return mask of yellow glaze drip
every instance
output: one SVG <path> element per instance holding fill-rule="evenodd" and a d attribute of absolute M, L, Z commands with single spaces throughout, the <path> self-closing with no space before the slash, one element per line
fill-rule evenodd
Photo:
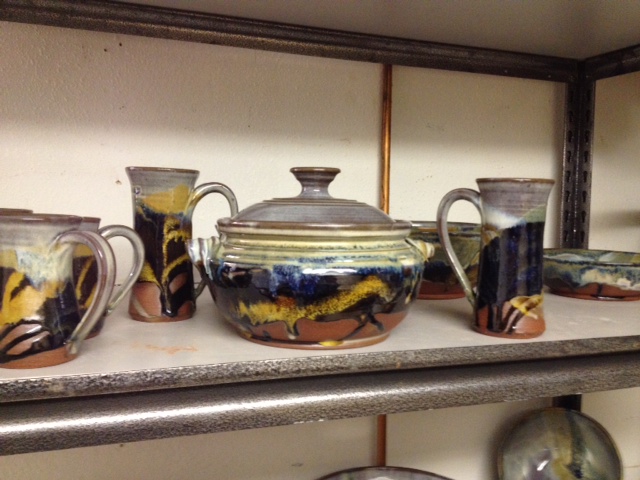
<path fill-rule="evenodd" d="M 299 319 L 306 318 L 310 320 L 315 320 L 319 317 L 347 310 L 351 306 L 372 295 L 377 295 L 386 300 L 390 300 L 394 292 L 377 276 L 369 276 L 347 291 L 340 292 L 334 296 L 304 307 L 296 306 L 295 301 L 289 298 L 283 298 L 274 303 L 268 302 L 263 302 L 247 306 L 244 302 L 240 302 L 238 309 L 239 316 L 248 317 L 252 325 L 258 325 L 281 321 L 286 323 L 287 327 L 291 330 Z"/>
<path fill-rule="evenodd" d="M 35 315 L 48 298 L 55 298 L 60 287 L 59 282 L 45 282 L 39 290 L 30 285 L 19 287 L 25 279 L 24 274 L 17 272 L 13 272 L 10 276 L 5 286 L 2 307 L 0 314 L 0 325 L 14 324 L 25 318 L 29 318 Z"/>
<path fill-rule="evenodd" d="M 144 199 L 144 202 L 149 208 L 158 213 L 170 215 L 171 214 L 178 214 L 183 212 L 187 204 L 191 189 L 186 184 L 181 184 L 170 190 L 147 195 Z"/>
<path fill-rule="evenodd" d="M 534 295 L 532 296 L 523 296 L 515 297 L 510 300 L 510 304 L 524 315 L 527 315 L 532 310 L 539 306 L 543 303 L 543 295 Z"/>

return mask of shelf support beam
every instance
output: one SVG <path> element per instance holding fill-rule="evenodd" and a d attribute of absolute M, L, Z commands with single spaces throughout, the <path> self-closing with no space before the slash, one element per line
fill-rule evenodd
<path fill-rule="evenodd" d="M 584 63 L 580 63 L 578 74 L 578 79 L 574 82 L 567 83 L 566 95 L 563 161 L 563 172 L 561 196 L 561 218 L 560 227 L 561 237 L 560 242 L 561 246 L 571 248 L 588 248 L 588 236 L 590 220 L 590 211 L 592 168 L 592 145 L 595 109 L 595 82 L 587 78 Z"/>
<path fill-rule="evenodd" d="M 79 2 L 72 0 L 3 0 L 0 4 L 0 20 L 169 39 L 358 61 L 479 73 L 562 82 L 575 81 L 576 61 L 571 59 L 413 40 L 269 22 L 117 2 L 92 0 Z"/>
<path fill-rule="evenodd" d="M 362 417 L 431 409 L 568 395 L 640 385 L 640 351 L 589 357 L 569 357 L 544 360 L 341 375 L 253 382 L 115 395 L 0 404 L 0 455 L 5 455 L 127 442 L 347 418 Z"/>

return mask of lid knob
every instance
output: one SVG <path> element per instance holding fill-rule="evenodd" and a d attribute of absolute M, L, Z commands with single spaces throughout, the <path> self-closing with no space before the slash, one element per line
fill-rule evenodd
<path fill-rule="evenodd" d="M 329 199 L 332 198 L 328 191 L 329 185 L 340 171 L 338 168 L 318 167 L 295 167 L 290 170 L 302 186 L 302 190 L 297 198 L 309 198 L 320 199 L 325 198 Z"/>

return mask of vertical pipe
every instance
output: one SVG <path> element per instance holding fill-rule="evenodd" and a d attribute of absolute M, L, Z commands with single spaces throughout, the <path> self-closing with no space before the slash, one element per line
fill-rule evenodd
<path fill-rule="evenodd" d="M 389 213 L 390 171 L 391 126 L 392 83 L 392 65 L 383 65 L 383 72 L 382 99 L 382 114 L 381 145 L 382 147 L 380 189 L 380 207 L 384 212 Z M 386 466 L 387 420 L 387 415 L 380 415 L 377 417 L 376 457 L 376 466 Z"/>
<path fill-rule="evenodd" d="M 392 93 L 392 65 L 383 65 L 382 108 L 382 121 L 381 144 L 382 146 L 380 192 L 380 207 L 384 212 L 389 213 L 390 179 L 390 160 L 391 138 L 391 115 Z"/>

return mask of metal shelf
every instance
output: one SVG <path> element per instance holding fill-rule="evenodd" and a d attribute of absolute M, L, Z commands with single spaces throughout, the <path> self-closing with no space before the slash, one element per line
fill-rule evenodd
<path fill-rule="evenodd" d="M 409 317 L 382 344 L 346 352 L 307 352 L 264 347 L 244 341 L 219 322 L 211 322 L 213 304 L 203 302 L 195 319 L 167 326 L 132 323 L 121 311 L 98 338 L 89 341 L 79 358 L 67 364 L 36 371 L 0 372 L 0 454 L 21 453 L 214 432 L 465 405 L 564 395 L 640 386 L 640 326 L 637 304 L 584 302 L 547 295 L 548 330 L 542 338 L 529 341 L 511 342 L 478 335 L 467 327 L 468 307 L 464 301 L 418 302 Z M 566 83 L 568 88 L 563 189 L 562 244 L 574 246 L 586 245 L 588 228 L 592 125 L 595 81 L 611 76 L 640 71 L 640 46 L 579 60 L 402 39 L 110 2 L 58 0 L 3 0 L 0 4 L 0 20 L 101 31 L 370 62 L 510 76 Z"/>
<path fill-rule="evenodd" d="M 346 351 L 311 351 L 275 348 L 247 342 L 218 320 L 212 300 L 202 298 L 196 318 L 183 322 L 152 325 L 129 320 L 121 307 L 98 337 L 88 341 L 80 356 L 67 364 L 35 370 L 4 370 L 0 379 L 0 454 L 11 454 L 307 422 L 532 398 L 564 395 L 640 386 L 640 328 L 637 305 L 632 302 L 591 302 L 546 295 L 547 332 L 536 340 L 512 341 L 479 335 L 469 327 L 470 309 L 465 299 L 446 301 L 417 301 L 409 315 L 387 340 L 377 345 Z"/>

